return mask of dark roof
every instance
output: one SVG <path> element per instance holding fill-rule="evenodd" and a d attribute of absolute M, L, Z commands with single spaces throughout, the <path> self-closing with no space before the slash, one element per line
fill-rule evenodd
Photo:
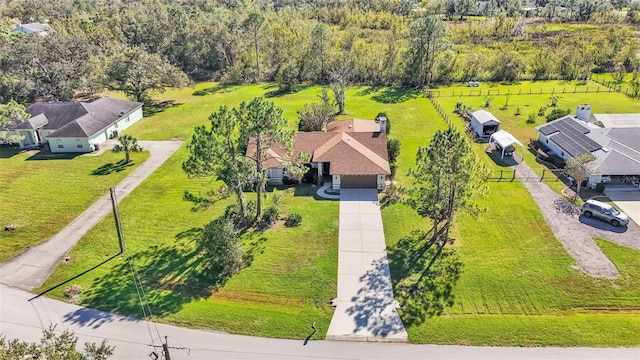
<path fill-rule="evenodd" d="M 45 125 L 49 122 L 45 114 L 39 114 L 37 115 L 32 117 L 26 121 L 23 122 L 15 126 L 13 129 L 17 130 L 22 129 L 36 129 L 41 127 Z"/>
<path fill-rule="evenodd" d="M 592 131 L 580 123 L 581 120 L 577 120 L 572 116 L 569 115 L 540 126 L 535 128 L 541 133 L 560 147 L 573 157 L 586 153 L 590 153 L 603 147 L 586 135 Z"/>
<path fill-rule="evenodd" d="M 38 127 L 53 131 L 46 137 L 90 137 L 113 123 L 125 115 L 141 107 L 142 103 L 103 97 L 89 103 L 81 102 L 45 102 L 35 103 L 28 107 L 25 111 L 33 116 L 27 121 L 16 126 L 15 129 L 34 129 Z M 44 123 L 41 121 L 44 117 L 48 122 Z M 34 121 L 39 125 L 34 127 Z"/>

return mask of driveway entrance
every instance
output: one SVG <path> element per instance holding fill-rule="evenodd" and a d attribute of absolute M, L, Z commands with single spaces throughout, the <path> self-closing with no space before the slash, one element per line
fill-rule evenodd
<path fill-rule="evenodd" d="M 640 189 L 635 188 L 629 189 L 614 189 L 609 190 L 605 190 L 605 195 L 612 201 L 624 212 L 638 225 L 640 226 Z"/>
<path fill-rule="evenodd" d="M 387 259 L 385 239 L 378 198 L 377 189 L 341 189 L 340 196 L 339 247 L 338 282 L 338 295 L 334 302 L 336 309 L 327 334 L 327 340 L 407 342 L 407 335 L 404 326 L 396 310 L 390 273 Z"/>

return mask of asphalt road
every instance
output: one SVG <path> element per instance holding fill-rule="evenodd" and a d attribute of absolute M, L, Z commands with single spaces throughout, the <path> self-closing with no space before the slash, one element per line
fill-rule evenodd
<path fill-rule="evenodd" d="M 304 339 L 284 340 L 242 336 L 157 324 L 73 305 L 43 297 L 36 298 L 24 291 L 0 285 L 0 332 L 10 339 L 15 338 L 31 341 L 39 340 L 43 328 L 55 323 L 57 332 L 68 328 L 80 337 L 79 343 L 90 342 L 101 342 L 103 338 L 116 347 L 113 359 L 148 359 L 151 352 L 161 350 L 150 345 L 160 345 L 160 340 L 167 336 L 172 360 L 186 359 L 195 360 L 201 359 L 258 360 L 285 359 L 387 359 L 391 360 L 408 359 L 486 359 L 499 360 L 504 359 L 543 360 L 566 359 L 586 360 L 599 359 L 640 360 L 640 348 L 551 348 L 479 347 L 401 344 L 397 343 L 374 343 L 316 340 L 313 336 L 305 345 Z M 311 333 L 311 324 L 300 324 Z"/>

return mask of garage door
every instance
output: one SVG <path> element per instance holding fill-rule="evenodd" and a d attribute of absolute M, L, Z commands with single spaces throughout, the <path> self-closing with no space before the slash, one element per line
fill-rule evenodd
<path fill-rule="evenodd" d="M 377 188 L 377 179 L 376 175 L 364 176 L 345 176 L 343 175 L 340 182 L 341 188 Z"/>

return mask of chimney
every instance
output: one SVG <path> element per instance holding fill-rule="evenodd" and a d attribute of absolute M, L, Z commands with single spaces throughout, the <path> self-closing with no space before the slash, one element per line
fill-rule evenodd
<path fill-rule="evenodd" d="M 380 116 L 376 118 L 376 122 L 378 122 L 380 126 L 380 132 L 386 132 L 387 124 L 387 118 L 383 116 Z"/>
<path fill-rule="evenodd" d="M 591 106 L 586 104 L 584 105 L 578 105 L 576 111 L 575 117 L 583 121 L 588 122 L 590 121 L 591 113 Z"/>

